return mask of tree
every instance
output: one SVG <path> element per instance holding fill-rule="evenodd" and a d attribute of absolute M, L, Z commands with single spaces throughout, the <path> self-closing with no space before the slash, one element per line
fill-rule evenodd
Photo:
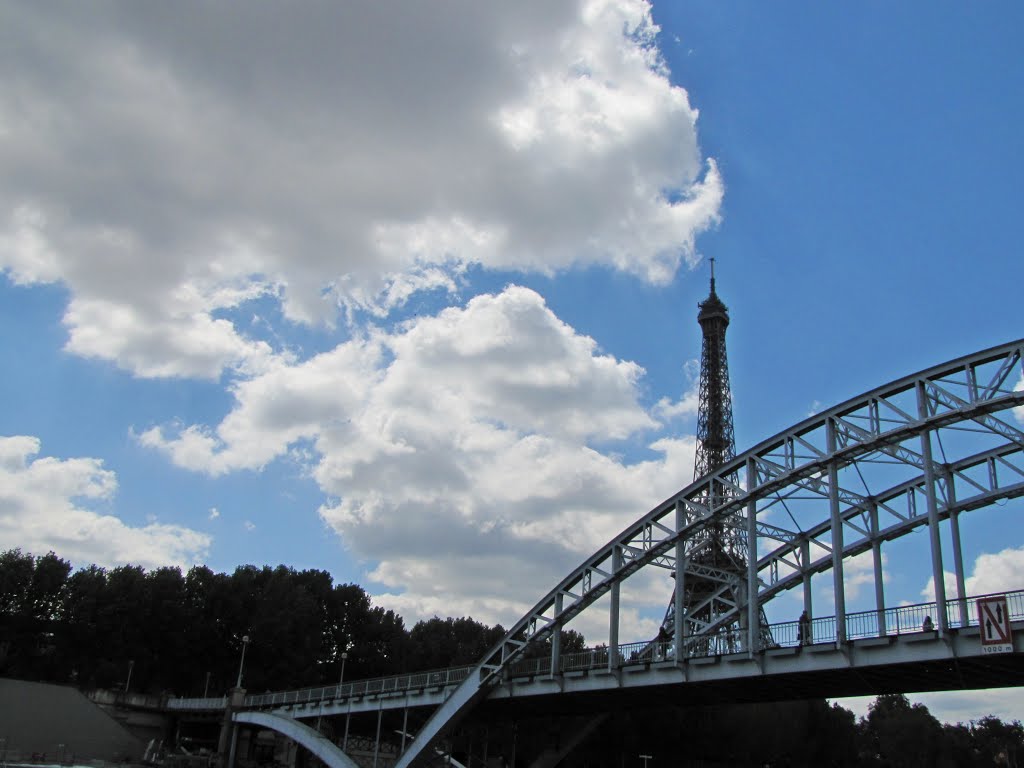
<path fill-rule="evenodd" d="M 0 554 L 0 669 L 7 675 L 44 680 L 55 679 L 60 663 L 57 647 L 57 622 L 71 565 L 52 552 L 38 558 L 14 548 Z"/>
<path fill-rule="evenodd" d="M 567 654 L 577 653 L 585 650 L 586 646 L 584 636 L 575 630 L 568 630 L 562 629 L 560 633 L 560 651 L 563 657 Z M 552 649 L 551 637 L 541 643 L 537 643 L 529 647 L 524 654 L 525 659 L 550 658 Z"/>
<path fill-rule="evenodd" d="M 230 576 L 198 565 L 183 575 L 177 566 L 149 570 L 133 564 L 108 570 L 92 565 L 72 573 L 72 566 L 52 552 L 38 558 L 15 549 L 0 553 L 0 672 L 25 678 L 76 682 L 85 687 L 121 688 L 131 674 L 131 691 L 154 693 L 171 691 L 179 695 L 220 694 L 236 683 L 242 648 L 246 647 L 244 685 L 252 691 L 334 683 L 340 678 L 342 654 L 346 654 L 346 679 L 378 677 L 406 671 L 474 664 L 506 633 L 501 626 L 490 627 L 467 617 L 443 619 L 436 617 L 407 631 L 401 615 L 373 604 L 368 594 L 356 584 L 335 585 L 328 571 L 249 565 L 239 566 Z M 583 637 L 574 631 L 562 632 L 562 648 L 565 653 L 583 649 Z M 532 652 L 550 652 L 540 645 Z"/>
<path fill-rule="evenodd" d="M 97 676 L 99 667 L 105 656 L 105 638 L 102 633 L 100 615 L 107 598 L 107 572 L 103 569 L 92 565 L 73 574 L 68 579 L 66 597 L 60 614 L 61 624 L 61 648 L 68 665 L 68 678 L 88 687 L 102 685 Z"/>
<path fill-rule="evenodd" d="M 1024 755 L 1024 728 L 1018 720 L 1007 724 L 995 716 L 989 715 L 972 724 L 972 732 L 975 748 L 985 764 L 996 765 L 1019 766 Z"/>
<path fill-rule="evenodd" d="M 21 676 L 28 673 L 31 662 L 32 628 L 27 609 L 29 589 L 33 578 L 34 560 L 30 554 L 23 554 L 20 549 L 11 549 L 0 554 L 0 673 L 10 676 Z"/>
<path fill-rule="evenodd" d="M 132 685 L 137 684 L 142 690 L 167 691 L 174 689 L 180 681 L 188 681 L 195 658 L 187 642 L 185 580 L 178 567 L 166 567 L 150 571 L 146 577 L 148 599 L 143 611 L 142 641 L 150 652 L 140 660 L 138 651 L 130 651 L 132 659 L 136 661 Z"/>
<path fill-rule="evenodd" d="M 324 635 L 322 619 L 326 611 L 318 602 L 317 593 L 309 587 L 310 579 L 306 579 L 287 566 L 257 568 L 250 565 L 237 568 L 231 578 L 230 601 L 227 606 L 226 641 L 235 660 L 240 659 L 243 636 L 250 636 L 245 665 L 244 686 L 252 690 L 260 690 L 311 685 L 321 682 L 320 661 L 324 657 L 322 640 Z"/>
<path fill-rule="evenodd" d="M 0 554 L 0 618 L 7 619 L 24 615 L 29 588 L 32 580 L 34 561 L 31 554 L 23 554 L 20 549 L 11 549 Z"/>
<path fill-rule="evenodd" d="M 936 765 L 942 733 L 941 725 L 922 704 L 911 704 L 905 695 L 899 694 L 879 695 L 869 707 L 869 712 L 863 723 L 865 736 L 870 755 L 895 768 L 913 768 Z"/>
<path fill-rule="evenodd" d="M 960 723 L 954 725 L 943 725 L 943 748 L 938 765 L 942 768 L 961 768 L 968 766 L 979 765 L 979 757 L 974 744 L 974 735 L 971 728 Z M 987 765 L 993 765 L 990 760 Z"/>
<path fill-rule="evenodd" d="M 505 635 L 505 630 L 499 625 L 489 627 L 468 617 L 442 619 L 436 616 L 429 620 L 418 622 L 409 633 L 413 649 L 412 656 L 414 668 L 422 670 L 474 664 Z"/>
<path fill-rule="evenodd" d="M 229 653 L 229 605 L 232 601 L 230 577 L 223 573 L 215 573 L 206 566 L 193 566 L 184 577 L 184 622 L 182 643 L 192 650 L 193 662 L 189 667 L 185 677 L 175 681 L 174 690 L 180 695 L 198 695 L 206 693 L 224 693 L 233 683 Z"/>

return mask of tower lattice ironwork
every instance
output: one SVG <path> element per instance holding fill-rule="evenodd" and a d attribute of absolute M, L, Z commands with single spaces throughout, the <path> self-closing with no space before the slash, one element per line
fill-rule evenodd
<path fill-rule="evenodd" d="M 729 324 L 728 309 L 716 293 L 712 259 L 712 272 L 709 297 L 699 304 L 698 320 L 703 335 L 697 432 L 697 451 L 695 460 L 694 479 L 698 479 L 722 466 L 735 456 L 735 445 L 732 412 L 732 403 L 726 349 L 726 330 Z"/>
<path fill-rule="evenodd" d="M 739 513 L 706 529 L 688 544 L 685 562 L 679 570 L 683 584 L 675 584 L 675 589 L 683 588 L 683 620 L 678 626 L 675 617 L 677 601 L 674 593 L 663 622 L 660 638 L 673 638 L 677 627 L 681 626 L 684 637 L 705 645 L 716 645 L 715 650 L 726 653 L 739 650 L 745 641 L 739 622 L 719 627 L 719 617 L 737 606 L 746 603 L 746 581 L 748 549 L 745 533 L 745 522 Z M 698 320 L 703 336 L 694 480 L 699 479 L 717 470 L 735 457 L 735 443 L 732 412 L 732 401 L 726 349 L 726 333 L 729 323 L 728 308 L 715 292 L 714 259 L 711 259 L 710 293 L 699 305 Z M 727 484 L 711 483 L 709 494 L 701 501 L 710 509 L 719 507 L 732 492 Z M 770 644 L 770 635 L 761 640 Z M 762 616 L 761 628 L 768 624 Z"/>

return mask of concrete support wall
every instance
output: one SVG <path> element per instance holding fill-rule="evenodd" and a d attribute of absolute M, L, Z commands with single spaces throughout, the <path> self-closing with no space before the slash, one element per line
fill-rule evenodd
<path fill-rule="evenodd" d="M 20 756 L 45 755 L 43 762 L 102 760 L 117 762 L 127 760 L 140 761 L 146 745 L 75 688 L 0 678 L 0 739 L 6 739 L 7 760 L 12 763 Z"/>

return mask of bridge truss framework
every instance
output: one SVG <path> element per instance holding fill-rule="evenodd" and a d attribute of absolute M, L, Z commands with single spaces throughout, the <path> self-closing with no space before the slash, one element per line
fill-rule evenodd
<path fill-rule="evenodd" d="M 599 663 L 613 673 L 629 660 L 630 647 L 619 643 L 622 584 L 646 567 L 672 572 L 676 578 L 675 633 L 666 643 L 638 642 L 635 649 L 681 666 L 726 648 L 753 656 L 766 652 L 764 637 L 779 645 L 793 645 L 796 622 L 763 633 L 762 613 L 776 595 L 800 588 L 814 643 L 827 636 L 838 648 L 856 637 L 883 637 L 899 630 L 900 611 L 886 608 L 882 546 L 923 527 L 928 531 L 929 569 L 934 589 L 935 632 L 939 638 L 971 622 L 960 534 L 961 514 L 1024 494 L 1024 339 L 955 360 L 903 378 L 815 415 L 748 450 L 656 506 L 579 565 L 535 605 L 475 667 L 461 670 L 437 698 L 439 705 L 408 745 L 395 768 L 406 768 L 476 704 L 529 663 L 527 652 L 543 642 L 551 649 L 544 670 L 554 678 L 568 666 L 560 648 L 560 631 L 605 596 L 598 609 L 607 611 L 609 642 Z M 682 583 L 695 566 L 694 550 L 713 526 L 733 526 L 749 552 L 745 574 L 708 569 L 702 577 L 721 586 L 706 599 L 731 603 L 700 634 L 686 635 L 684 614 L 701 606 L 682 606 Z M 875 609 L 847 615 L 844 568 L 860 555 L 870 559 Z M 832 603 L 829 617 L 815 618 L 812 578 L 831 572 Z M 941 524 L 947 525 L 955 595 L 947 601 Z M 249 696 L 248 707 L 275 706 Z"/>
<path fill-rule="evenodd" d="M 939 522 L 949 520 L 958 610 L 938 610 L 935 620 L 939 634 L 969 620 L 959 522 L 961 513 L 1024 494 L 1024 431 L 1013 422 L 1024 404 L 1024 339 L 945 363 L 893 382 L 813 416 L 750 449 L 655 507 L 577 567 L 520 619 L 432 715 L 396 766 L 405 768 L 454 721 L 506 675 L 532 644 L 551 641 L 550 673 L 560 671 L 560 629 L 608 594 L 608 668 L 618 668 L 621 587 L 625 580 L 647 566 L 670 569 L 676 574 L 676 629 L 669 652 L 681 661 L 715 640 L 717 631 L 740 618 L 741 646 L 749 654 L 760 652 L 760 609 L 777 594 L 801 586 L 808 617 L 813 617 L 812 576 L 832 570 L 836 643 L 848 640 L 843 563 L 863 553 L 871 552 L 878 633 L 886 633 L 882 544 L 927 525 L 936 605 L 947 606 Z M 693 543 L 710 527 L 735 521 L 742 525 L 749 555 L 744 582 L 735 584 L 733 573 L 707 573 L 722 584 L 720 596 L 732 592 L 742 597 L 700 636 L 686 637 L 683 630 L 682 585 Z"/>

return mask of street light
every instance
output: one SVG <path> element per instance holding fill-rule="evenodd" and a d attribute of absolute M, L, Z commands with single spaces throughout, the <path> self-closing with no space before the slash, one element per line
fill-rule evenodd
<path fill-rule="evenodd" d="M 242 637 L 243 646 L 240 663 L 236 687 L 241 689 L 242 682 L 244 663 L 246 647 L 250 641 L 250 637 L 246 635 Z"/>
<path fill-rule="evenodd" d="M 652 759 L 654 757 L 653 756 L 645 754 L 641 754 L 637 756 L 642 759 L 643 759 L 644 763 L 644 768 L 647 768 L 648 764 L 648 761 Z"/>
<path fill-rule="evenodd" d="M 127 678 L 124 687 L 124 693 L 128 693 L 131 678 L 134 665 L 134 660 L 130 660 Z"/>
<path fill-rule="evenodd" d="M 340 696 L 340 690 L 344 680 L 345 668 L 346 661 L 348 657 L 347 651 L 343 651 L 340 655 L 342 661 L 340 674 L 338 688 L 338 692 Z"/>

